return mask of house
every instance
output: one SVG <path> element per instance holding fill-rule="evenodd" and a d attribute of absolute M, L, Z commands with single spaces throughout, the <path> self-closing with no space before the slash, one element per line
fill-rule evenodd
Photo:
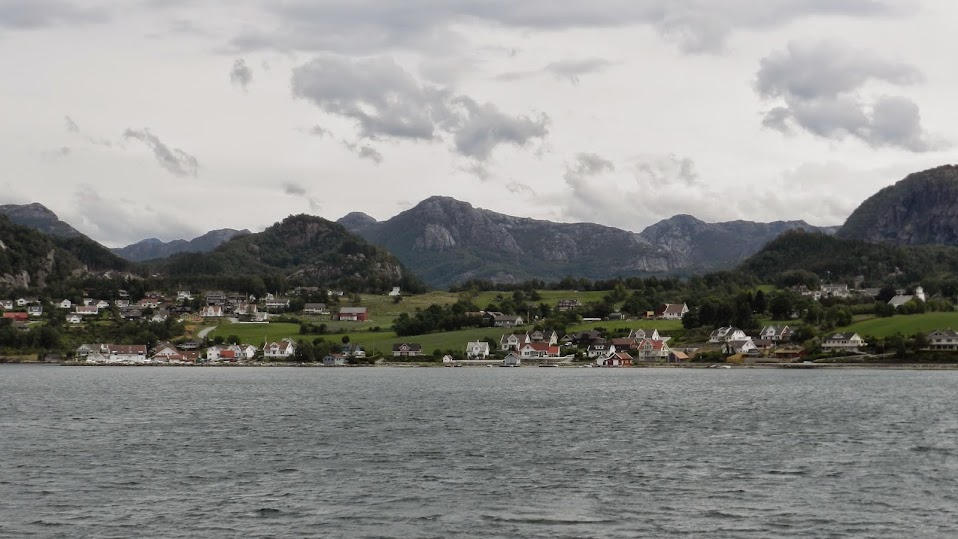
<path fill-rule="evenodd" d="M 168 342 L 158 342 L 155 347 L 154 352 L 154 357 L 161 356 L 169 356 L 179 354 L 179 350 L 172 344 Z"/>
<path fill-rule="evenodd" d="M 400 287 L 396 286 L 392 288 L 392 289 L 388 294 L 388 296 L 392 297 L 396 297 L 401 295 L 401 291 Z"/>
<path fill-rule="evenodd" d="M 245 344 L 241 345 L 234 345 L 245 359 L 250 360 L 254 359 L 258 351 L 256 347 L 249 344 Z"/>
<path fill-rule="evenodd" d="M 263 352 L 265 359 L 285 359 L 289 358 L 295 354 L 296 346 L 294 342 L 290 339 L 283 339 L 283 341 L 268 343 L 264 346 Z"/>
<path fill-rule="evenodd" d="M 521 359 L 515 352 L 511 352 L 507 354 L 503 360 L 502 365 L 504 367 L 519 367 L 521 364 Z"/>
<path fill-rule="evenodd" d="M 615 353 L 616 349 L 615 346 L 610 343 L 592 343 L 587 350 L 587 357 L 592 358 L 603 357 L 607 357 Z"/>
<path fill-rule="evenodd" d="M 958 332 L 950 329 L 938 330 L 930 332 L 927 336 L 929 350 L 958 350 Z"/>
<path fill-rule="evenodd" d="M 226 294 L 222 291 L 208 291 L 203 294 L 207 304 L 217 304 L 221 305 L 225 302 L 226 298 Z"/>
<path fill-rule="evenodd" d="M 66 316 L 66 322 L 72 324 L 79 324 L 82 322 L 82 318 L 79 314 L 75 313 L 72 313 Z"/>
<path fill-rule="evenodd" d="M 561 312 L 572 310 L 581 307 L 581 302 L 577 299 L 562 299 L 557 302 L 557 310 Z"/>
<path fill-rule="evenodd" d="M 554 358 L 559 356 L 560 348 L 558 345 L 553 345 L 543 342 L 534 343 L 526 343 L 520 350 L 520 356 L 522 359 L 543 358 Z"/>
<path fill-rule="evenodd" d="M 25 312 L 3 312 L 3 319 L 10 319 L 16 322 L 25 322 L 28 318 L 28 314 Z"/>
<path fill-rule="evenodd" d="M 524 337 L 514 334 L 504 334 L 500 339 L 500 351 L 518 351 L 521 346 L 527 342 Z"/>
<path fill-rule="evenodd" d="M 96 304 L 97 308 L 102 310 L 103 309 L 107 309 L 110 307 L 110 303 L 104 300 L 100 300 L 96 302 Z"/>
<path fill-rule="evenodd" d="M 99 314 L 99 309 L 94 305 L 85 306 L 77 305 L 75 308 L 75 313 L 82 316 L 95 316 Z"/>
<path fill-rule="evenodd" d="M 657 329 L 645 330 L 640 328 L 630 331 L 628 338 L 636 341 L 640 341 L 646 339 L 661 340 L 668 341 L 671 337 L 661 337 Z"/>
<path fill-rule="evenodd" d="M 648 362 L 667 361 L 669 356 L 670 350 L 666 341 L 646 338 L 638 346 L 638 360 L 644 362 Z"/>
<path fill-rule="evenodd" d="M 849 289 L 847 284 L 823 284 L 820 289 L 822 297 L 847 298 L 851 296 L 851 292 Z"/>
<path fill-rule="evenodd" d="M 159 305 L 159 301 L 155 298 L 143 298 L 137 302 L 136 306 L 141 309 L 156 309 Z"/>
<path fill-rule="evenodd" d="M 331 314 L 325 303 L 306 303 L 303 310 L 304 314 L 325 315 Z"/>
<path fill-rule="evenodd" d="M 187 290 L 182 290 L 178 291 L 176 297 L 177 301 L 189 301 L 193 299 L 191 292 Z"/>
<path fill-rule="evenodd" d="M 127 320 L 138 320 L 142 319 L 143 315 L 142 311 L 140 309 L 132 308 L 125 308 L 120 310 L 120 317 Z"/>
<path fill-rule="evenodd" d="M 629 354 L 625 352 L 619 352 L 610 356 L 597 358 L 597 366 L 608 367 L 619 367 L 630 366 L 632 365 L 633 357 Z"/>
<path fill-rule="evenodd" d="M 14 301 L 12 300 L 0 300 L 0 309 L 7 310 L 12 310 L 14 307 Z"/>
<path fill-rule="evenodd" d="M 58 308 L 63 309 L 72 309 L 73 305 L 72 301 L 68 299 L 64 299 L 57 304 Z"/>
<path fill-rule="evenodd" d="M 685 352 L 672 350 L 669 354 L 668 359 L 668 363 L 683 363 L 691 361 L 689 357 Z"/>
<path fill-rule="evenodd" d="M 559 339 L 558 334 L 553 330 L 534 330 L 534 331 L 526 333 L 526 342 L 546 342 L 551 345 L 557 344 Z"/>
<path fill-rule="evenodd" d="M 150 319 L 151 322 L 155 322 L 160 323 L 165 322 L 169 315 L 168 311 L 160 309 L 160 310 L 155 311 L 153 315 Z"/>
<path fill-rule="evenodd" d="M 521 326 L 525 323 L 521 316 L 509 315 L 499 315 L 494 318 L 494 327 L 500 327 L 509 328 Z"/>
<path fill-rule="evenodd" d="M 413 357 L 422 356 L 422 345 L 415 343 L 401 343 L 397 344 L 393 344 L 392 351 L 394 357 Z"/>
<path fill-rule="evenodd" d="M 339 309 L 338 318 L 341 321 L 352 321 L 359 322 L 368 321 L 369 319 L 368 311 L 366 307 L 343 307 Z"/>
<path fill-rule="evenodd" d="M 344 366 L 348 364 L 348 360 L 346 356 L 342 354 L 329 354 L 323 357 L 322 362 L 324 366 Z"/>
<path fill-rule="evenodd" d="M 762 329 L 759 334 L 759 339 L 765 339 L 777 342 L 786 341 L 788 340 L 791 334 L 791 329 L 786 325 L 784 326 L 767 326 Z"/>
<path fill-rule="evenodd" d="M 726 352 L 732 354 L 749 354 L 757 351 L 758 348 L 749 336 L 744 339 L 727 340 L 725 343 Z"/>
<path fill-rule="evenodd" d="M 466 348 L 466 355 L 468 359 L 484 359 L 490 355 L 490 347 L 488 342 L 482 341 L 476 341 L 472 342 L 468 342 Z"/>
<path fill-rule="evenodd" d="M 127 299 L 118 299 L 114 301 L 114 303 L 116 307 L 122 309 L 130 306 L 130 301 Z"/>
<path fill-rule="evenodd" d="M 722 327 L 713 331 L 710 336 L 709 341 L 711 343 L 722 343 L 731 340 L 735 340 L 737 341 L 744 340 L 748 337 L 743 331 L 733 327 Z"/>
<path fill-rule="evenodd" d="M 661 304 L 655 313 L 655 317 L 657 318 L 669 320 L 681 320 L 689 310 L 688 305 L 684 303 L 682 304 Z"/>
<path fill-rule="evenodd" d="M 179 344 L 178 348 L 182 350 L 194 350 L 198 349 L 201 344 L 196 341 L 190 340 Z"/>
<path fill-rule="evenodd" d="M 860 348 L 865 344 L 862 338 L 857 333 L 834 333 L 826 338 L 821 345 L 823 351 L 859 352 Z"/>
<path fill-rule="evenodd" d="M 147 363 L 147 347 L 144 345 L 123 345 L 107 344 L 108 361 L 112 363 L 118 362 L 121 363 Z"/>
<path fill-rule="evenodd" d="M 43 312 L 42 306 L 38 305 L 31 305 L 27 307 L 27 313 L 29 317 L 38 317 L 42 316 Z"/>
<path fill-rule="evenodd" d="M 265 302 L 264 308 L 268 311 L 278 312 L 283 311 L 289 307 L 289 299 L 277 298 L 275 299 L 267 299 Z"/>
<path fill-rule="evenodd" d="M 602 340 L 602 334 L 596 330 L 589 330 L 571 334 L 568 334 L 561 339 L 564 344 L 571 344 L 577 346 L 588 346 L 594 343 Z"/>
<path fill-rule="evenodd" d="M 625 337 L 621 338 L 615 338 L 610 341 L 615 346 L 616 350 L 623 351 L 629 350 L 636 349 L 640 341 L 638 343 L 636 340 Z"/>
<path fill-rule="evenodd" d="M 224 311 L 223 306 L 219 305 L 208 305 L 200 309 L 199 314 L 200 316 L 205 318 L 218 317 L 224 317 Z"/>
<path fill-rule="evenodd" d="M 347 357 L 365 358 L 366 354 L 363 348 L 358 344 L 346 343 L 341 348 L 341 354 Z"/>

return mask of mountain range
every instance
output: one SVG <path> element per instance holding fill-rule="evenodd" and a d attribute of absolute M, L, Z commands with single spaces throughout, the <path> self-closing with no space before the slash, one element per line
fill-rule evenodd
<path fill-rule="evenodd" d="M 154 238 L 146 239 L 124 247 L 110 249 L 117 255 L 127 260 L 135 262 L 164 258 L 181 253 L 203 253 L 212 251 L 224 243 L 236 237 L 252 234 L 249 230 L 220 229 L 208 232 L 189 241 L 180 239 L 167 242 Z"/>
<path fill-rule="evenodd" d="M 481 279 L 510 283 L 531 279 L 556 280 L 569 276 L 591 279 L 604 279 L 637 274 L 690 274 L 730 268 L 761 249 L 763 245 L 786 230 L 802 229 L 833 233 L 837 227 L 815 227 L 801 221 L 706 223 L 688 215 L 679 215 L 655 224 L 638 233 L 590 223 L 561 223 L 510 216 L 474 207 L 468 203 L 445 197 L 432 197 L 386 221 L 380 222 L 363 213 L 351 213 L 337 221 L 349 230 L 395 254 L 407 267 L 433 286 L 444 287 L 471 279 Z"/>

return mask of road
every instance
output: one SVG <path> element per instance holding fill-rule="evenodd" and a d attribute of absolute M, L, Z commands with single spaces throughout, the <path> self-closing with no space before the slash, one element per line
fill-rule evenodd
<path fill-rule="evenodd" d="M 216 329 L 217 326 L 213 326 L 209 327 L 206 327 L 199 331 L 197 335 L 199 340 L 205 339 L 208 334 L 215 329 Z"/>

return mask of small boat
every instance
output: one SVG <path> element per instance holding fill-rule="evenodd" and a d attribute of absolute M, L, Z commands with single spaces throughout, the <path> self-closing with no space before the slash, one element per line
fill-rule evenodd
<path fill-rule="evenodd" d="M 538 365 L 538 367 L 543 368 L 558 368 L 559 366 L 555 364 L 540 364 L 542 365 Z"/>

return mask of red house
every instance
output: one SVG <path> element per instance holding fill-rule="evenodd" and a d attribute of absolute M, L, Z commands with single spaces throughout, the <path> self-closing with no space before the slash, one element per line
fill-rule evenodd
<path fill-rule="evenodd" d="M 341 321 L 355 321 L 360 322 L 369 320 L 368 311 L 366 307 L 342 307 L 338 314 L 338 319 Z"/>
<path fill-rule="evenodd" d="M 3 319 L 10 319 L 14 321 L 28 321 L 28 313 L 24 312 L 3 312 Z"/>

